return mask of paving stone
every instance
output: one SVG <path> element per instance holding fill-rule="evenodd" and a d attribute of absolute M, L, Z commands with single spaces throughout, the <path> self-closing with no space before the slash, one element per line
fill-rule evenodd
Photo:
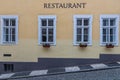
<path fill-rule="evenodd" d="M 95 70 L 96 69 L 108 68 L 108 66 L 104 64 L 100 63 L 102 64 L 91 64 L 91 68 L 92 66 Z"/>
<path fill-rule="evenodd" d="M 112 63 L 105 63 L 107 66 L 112 67 L 116 66 L 120 66 L 120 64 L 119 64 L 116 62 Z"/>
<path fill-rule="evenodd" d="M 63 68 L 57 68 L 59 69 L 55 68 L 57 69 L 50 69 L 48 70 L 48 74 L 55 73 L 61 73 L 65 72 L 65 69 Z"/>
<path fill-rule="evenodd" d="M 37 71 L 33 71 L 28 75 L 31 76 L 43 75 L 47 74 L 48 70 L 35 70 Z"/>
<path fill-rule="evenodd" d="M 80 70 L 83 70 L 88 69 L 86 70 L 91 69 L 93 68 L 89 65 L 85 65 L 83 66 L 79 66 Z"/>
<path fill-rule="evenodd" d="M 23 76 L 27 76 L 31 73 L 27 71 L 25 72 L 20 72 L 16 73 L 11 77 L 18 77 L 19 75 L 19 77 Z"/>
<path fill-rule="evenodd" d="M 4 74 L 0 75 L 0 79 L 4 79 L 9 78 L 16 73 L 10 73 L 8 74 Z"/>
<path fill-rule="evenodd" d="M 120 64 L 120 62 L 116 62 L 119 64 Z"/>
<path fill-rule="evenodd" d="M 65 68 L 65 72 L 69 72 L 80 71 L 80 68 L 77 66 L 73 66 L 75 67 L 67 67 Z"/>

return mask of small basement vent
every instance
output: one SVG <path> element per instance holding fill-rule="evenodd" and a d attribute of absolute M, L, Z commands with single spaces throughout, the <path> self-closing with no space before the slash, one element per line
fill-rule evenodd
<path fill-rule="evenodd" d="M 3 54 L 3 56 L 7 57 L 11 57 L 11 54 Z"/>

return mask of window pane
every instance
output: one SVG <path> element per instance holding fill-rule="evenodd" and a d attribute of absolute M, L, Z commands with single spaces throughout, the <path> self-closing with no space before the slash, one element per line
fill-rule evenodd
<path fill-rule="evenodd" d="M 82 35 L 77 35 L 77 42 L 81 42 L 82 40 Z"/>
<path fill-rule="evenodd" d="M 89 29 L 90 28 L 84 28 L 84 40 L 82 41 L 87 42 L 88 42 L 88 35 L 89 31 L 88 33 Z"/>
<path fill-rule="evenodd" d="M 110 19 L 110 26 L 115 26 L 115 19 Z"/>
<path fill-rule="evenodd" d="M 109 19 L 103 19 L 103 26 L 109 26 Z"/>
<path fill-rule="evenodd" d="M 47 26 L 47 19 L 42 19 L 41 22 L 42 26 Z"/>
<path fill-rule="evenodd" d="M 12 34 L 15 34 L 15 28 L 12 28 Z"/>
<path fill-rule="evenodd" d="M 42 29 L 42 42 L 46 42 L 47 40 L 47 38 L 46 29 Z"/>
<path fill-rule="evenodd" d="M 88 34 L 89 29 L 88 31 L 88 29 L 90 28 L 84 28 L 84 34 Z"/>
<path fill-rule="evenodd" d="M 6 28 L 6 34 L 9 34 L 9 30 L 10 29 Z"/>
<path fill-rule="evenodd" d="M 10 25 L 12 26 L 16 26 L 16 22 L 15 19 L 10 19 Z"/>
<path fill-rule="evenodd" d="M 11 33 L 12 41 L 15 41 L 15 28 L 12 28 L 11 31 L 12 35 Z"/>
<path fill-rule="evenodd" d="M 11 65 L 9 63 L 7 68 L 9 72 L 10 70 Z"/>
<path fill-rule="evenodd" d="M 84 19 L 84 26 L 88 26 L 89 24 L 89 19 Z"/>
<path fill-rule="evenodd" d="M 4 19 L 4 26 L 9 26 L 9 19 Z"/>
<path fill-rule="evenodd" d="M 103 35 L 106 34 L 107 34 L 105 27 L 103 30 Z"/>
<path fill-rule="evenodd" d="M 82 26 L 82 19 L 77 19 L 77 26 Z"/>
<path fill-rule="evenodd" d="M 113 42 L 113 35 L 110 35 L 110 42 Z"/>
<path fill-rule="evenodd" d="M 110 30 L 110 34 L 111 36 L 114 32 L 114 29 L 112 27 Z"/>
<path fill-rule="evenodd" d="M 53 34 L 53 29 L 48 29 L 48 34 Z"/>
<path fill-rule="evenodd" d="M 7 67 L 5 63 L 4 66 L 4 71 L 7 71 Z"/>
<path fill-rule="evenodd" d="M 48 36 L 49 34 L 48 40 L 49 42 L 53 42 L 53 29 L 48 29 Z"/>
<path fill-rule="evenodd" d="M 4 31 L 3 34 L 9 34 L 9 29 L 4 27 L 3 30 Z"/>
<path fill-rule="evenodd" d="M 9 40 L 9 36 L 7 35 L 3 36 L 5 37 L 5 42 L 8 42 Z"/>
<path fill-rule="evenodd" d="M 47 30 L 43 28 L 42 30 L 42 34 L 46 34 L 46 32 Z"/>
<path fill-rule="evenodd" d="M 106 38 L 106 42 L 109 42 L 110 40 L 110 32 L 109 28 L 105 29 L 107 30 Z"/>
<path fill-rule="evenodd" d="M 3 29 L 4 33 L 3 31 L 4 35 L 3 33 L 3 38 L 5 42 L 9 41 L 9 35 L 8 37 L 9 31 L 9 29 L 7 28 L 3 28 L 4 30 Z"/>
<path fill-rule="evenodd" d="M 42 35 L 42 42 L 46 42 L 47 41 L 47 37 L 44 35 Z"/>
<path fill-rule="evenodd" d="M 50 36 L 49 34 L 48 40 L 49 42 L 53 42 L 53 36 Z"/>
<path fill-rule="evenodd" d="M 82 28 L 77 28 L 77 34 L 82 34 Z"/>
<path fill-rule="evenodd" d="M 106 42 L 106 35 L 103 35 L 103 42 Z"/>
<path fill-rule="evenodd" d="M 88 33 L 89 29 L 88 28 L 84 28 L 84 40 L 82 41 L 87 42 L 88 42 L 88 38 L 89 36 L 88 35 L 89 31 Z"/>
<path fill-rule="evenodd" d="M 110 42 L 114 42 L 115 40 L 115 28 L 111 28 L 110 31 Z"/>
<path fill-rule="evenodd" d="M 103 29 L 103 42 L 107 42 L 106 41 L 107 30 L 105 29 Z"/>
<path fill-rule="evenodd" d="M 12 34 L 12 41 L 15 42 L 15 36 L 16 35 Z"/>
<path fill-rule="evenodd" d="M 53 19 L 49 19 L 48 22 L 48 26 L 54 26 L 53 23 L 54 22 Z"/>
<path fill-rule="evenodd" d="M 84 42 L 88 42 L 88 35 L 84 35 Z"/>

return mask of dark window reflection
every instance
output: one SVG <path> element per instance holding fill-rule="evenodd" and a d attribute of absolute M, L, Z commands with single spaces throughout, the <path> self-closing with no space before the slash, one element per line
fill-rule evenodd
<path fill-rule="evenodd" d="M 77 40 L 78 42 L 82 41 L 82 35 L 77 35 Z"/>
<path fill-rule="evenodd" d="M 4 19 L 4 26 L 9 26 L 9 19 Z"/>
<path fill-rule="evenodd" d="M 115 26 L 115 19 L 110 19 L 110 26 Z"/>
<path fill-rule="evenodd" d="M 47 20 L 46 19 L 43 19 L 41 20 L 42 26 L 47 26 Z"/>
<path fill-rule="evenodd" d="M 48 26 L 54 26 L 53 23 L 53 19 L 48 19 Z"/>
<path fill-rule="evenodd" d="M 103 26 L 109 26 L 109 19 L 103 19 Z"/>
<path fill-rule="evenodd" d="M 82 26 L 82 19 L 77 19 L 77 26 Z"/>
<path fill-rule="evenodd" d="M 89 24 L 89 19 L 84 19 L 84 26 L 88 26 Z"/>

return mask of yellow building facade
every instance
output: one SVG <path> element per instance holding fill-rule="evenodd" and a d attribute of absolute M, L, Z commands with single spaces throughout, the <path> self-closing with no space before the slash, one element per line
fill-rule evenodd
<path fill-rule="evenodd" d="M 120 43 L 119 45 L 120 37 L 119 39 L 120 34 L 119 32 L 120 28 L 119 27 L 120 23 L 119 19 L 120 13 L 120 4 L 119 6 L 120 1 L 118 0 L 99 0 L 101 1 L 95 0 L 68 0 L 70 1 L 64 0 L 59 0 L 61 1 L 53 0 L 10 0 L 12 1 L 6 0 L 1 0 L 0 3 L 0 42 L 1 40 L 0 49 L 0 58 L 1 72 L 11 71 L 17 71 L 36 69 L 42 69 L 47 68 L 58 67 L 76 65 L 80 65 L 93 63 L 102 62 L 109 62 L 117 60 L 120 60 Z M 54 26 L 55 26 L 54 31 L 54 38 L 55 44 L 53 45 L 52 46 L 51 43 L 49 48 L 43 47 L 43 44 L 39 43 L 40 38 L 41 39 L 39 31 L 40 24 L 42 24 L 40 20 L 41 16 L 49 17 L 53 16 L 55 17 Z M 90 45 L 86 43 L 82 44 L 79 42 L 75 44 L 75 40 L 76 28 L 75 29 L 76 24 L 75 19 L 83 19 L 84 17 L 89 19 L 88 23 L 90 28 L 89 31 L 91 35 L 89 35 Z M 15 35 L 17 42 L 15 43 L 9 43 L 5 44 L 3 40 L 4 36 L 4 28 L 3 26 L 5 18 L 7 17 L 11 19 L 16 16 L 16 18 L 17 16 L 15 25 L 17 25 L 16 32 L 15 31 L 16 37 Z M 105 20 L 108 19 L 110 26 L 113 25 L 117 28 L 113 31 L 113 35 L 115 38 L 115 43 L 110 42 L 110 45 L 106 48 L 106 43 L 102 45 L 101 44 L 101 28 L 102 22 L 101 24 L 101 19 L 104 19 L 105 16 Z M 109 33 L 108 31 L 108 34 L 112 34 L 112 30 L 111 28 Z M 9 70 L 8 68 L 9 64 L 11 66 Z M 111 47 L 111 43 L 112 44 L 112 48 L 107 48 Z M 31 67 L 36 65 L 37 67 Z M 110 39 L 111 42 L 111 36 L 108 40 Z M 31 66 L 29 69 L 28 68 L 28 66 Z M 114 20 L 112 22 L 112 19 L 116 19 Z M 81 44 L 83 47 L 80 47 Z M 81 24 L 83 23 L 79 23 L 77 24 Z"/>

